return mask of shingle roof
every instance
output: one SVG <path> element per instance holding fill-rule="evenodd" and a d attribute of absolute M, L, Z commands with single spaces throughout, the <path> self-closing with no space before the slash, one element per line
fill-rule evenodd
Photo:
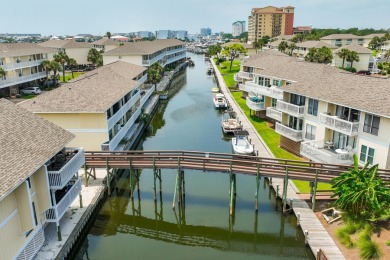
<path fill-rule="evenodd" d="M 358 53 L 359 54 L 372 54 L 372 52 L 371 50 L 360 45 L 355 43 L 352 43 L 352 44 L 345 46 L 341 47 L 334 51 L 334 53 L 338 53 L 341 49 L 348 49 L 350 51 L 354 51 Z"/>
<path fill-rule="evenodd" d="M 328 65 L 307 62 L 272 51 L 267 51 L 257 55 L 254 55 L 246 61 L 243 65 L 252 67 L 263 68 L 262 74 L 279 78 L 295 81 L 297 83 L 281 87 L 286 91 L 329 102 L 346 106 L 386 117 L 390 117 L 390 80 L 350 73 Z"/>
<path fill-rule="evenodd" d="M 0 58 L 12 57 L 19 56 L 31 55 L 35 54 L 46 53 L 56 52 L 56 49 L 44 47 L 34 43 L 1 43 L 0 46 Z"/>
<path fill-rule="evenodd" d="M 300 43 L 296 43 L 297 47 L 304 48 L 309 48 L 307 49 L 314 48 L 320 48 L 324 46 L 330 48 L 330 49 L 334 49 L 338 48 L 334 45 L 329 44 L 324 42 L 318 41 L 307 41 Z"/>
<path fill-rule="evenodd" d="M 53 112 L 64 113 L 102 113 L 104 112 L 135 87 L 139 83 L 134 78 L 147 70 L 143 67 L 121 61 L 117 61 L 89 72 L 52 91 L 43 94 L 33 99 L 19 103 L 20 106 L 32 112 L 41 113 L 49 113 Z"/>
<path fill-rule="evenodd" d="M 373 38 L 376 36 L 379 37 L 382 37 L 386 34 L 382 33 L 378 33 L 374 34 L 370 34 L 365 36 L 361 36 L 361 38 L 370 38 L 368 39 Z"/>
<path fill-rule="evenodd" d="M 320 40 L 324 40 L 339 39 L 352 39 L 365 38 L 362 36 L 358 36 L 351 34 L 330 34 L 332 35 L 325 36 L 321 38 L 320 39 Z"/>
<path fill-rule="evenodd" d="M 284 41 L 288 43 L 289 44 L 292 42 L 288 40 L 275 40 L 277 41 L 269 42 L 267 45 L 269 46 L 278 47 L 280 43 Z"/>
<path fill-rule="evenodd" d="M 118 45 L 121 43 L 114 40 L 107 38 L 102 38 L 102 39 L 95 41 L 90 44 L 95 45 Z"/>
<path fill-rule="evenodd" d="M 85 42 L 79 42 L 71 40 L 51 40 L 44 42 L 38 44 L 45 47 L 57 48 L 61 48 L 63 49 L 70 48 L 90 48 L 94 47 L 89 43 Z"/>
<path fill-rule="evenodd" d="M 103 56 L 118 55 L 148 55 L 157 52 L 166 48 L 175 46 L 182 45 L 185 43 L 181 41 L 176 39 L 165 39 L 163 40 L 145 41 L 124 43 L 124 45 L 117 48 L 104 53 Z"/>
<path fill-rule="evenodd" d="M 0 201 L 11 192 L 59 151 L 74 138 L 74 135 L 48 121 L 37 116 L 15 105 L 11 102 L 4 99 L 0 99 L 0 170 Z"/>

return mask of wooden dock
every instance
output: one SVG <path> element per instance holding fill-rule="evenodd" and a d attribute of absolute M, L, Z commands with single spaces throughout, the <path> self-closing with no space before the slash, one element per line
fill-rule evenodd
<path fill-rule="evenodd" d="M 307 245 L 310 247 L 313 254 L 317 259 L 331 259 L 340 260 L 345 258 L 335 243 L 317 217 L 305 201 L 300 199 L 296 191 L 295 186 L 290 179 L 287 188 L 287 202 L 292 201 L 292 207 L 294 212 L 305 235 Z M 249 132 L 252 143 L 257 151 L 258 156 L 274 158 L 272 153 L 247 118 L 244 113 L 232 97 L 220 73 L 213 60 L 211 58 L 211 62 L 214 68 L 215 74 L 221 90 L 225 95 L 230 104 L 230 108 L 234 110 L 239 116 L 244 128 Z M 271 185 L 276 192 L 279 198 L 283 199 L 284 179 L 276 178 L 269 178 Z M 319 258 L 320 253 L 325 255 L 327 258 Z"/>

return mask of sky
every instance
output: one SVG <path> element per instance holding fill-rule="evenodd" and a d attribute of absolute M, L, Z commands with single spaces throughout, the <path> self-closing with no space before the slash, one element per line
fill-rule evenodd
<path fill-rule="evenodd" d="M 278 7 L 291 5 L 295 7 L 294 26 L 305 25 L 311 25 L 315 28 L 349 28 L 353 27 L 364 28 L 390 28 L 390 0 L 280 0 L 128 0 L 68 0 L 64 1 L 52 0 L 20 0 L 16 1 L 4 1 L 1 5 L 2 12 L 1 16 L 0 33 L 39 33 L 43 35 L 74 35 L 84 33 L 103 35 L 109 30 L 111 33 L 145 31 L 168 30 L 186 30 L 190 33 L 199 33 L 201 28 L 210 27 L 213 32 L 220 32 L 231 33 L 232 23 L 238 20 L 247 21 L 252 8 L 269 6 L 270 5 Z"/>

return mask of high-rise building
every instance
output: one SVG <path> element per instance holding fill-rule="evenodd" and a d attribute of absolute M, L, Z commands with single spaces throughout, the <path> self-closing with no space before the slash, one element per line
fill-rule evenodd
<path fill-rule="evenodd" d="M 232 35 L 235 37 L 240 35 L 246 31 L 246 22 L 244 21 L 237 21 L 232 24 Z"/>
<path fill-rule="evenodd" d="M 211 35 L 211 29 L 209 28 L 201 28 L 200 33 L 200 34 L 204 36 L 208 36 Z"/>
<path fill-rule="evenodd" d="M 141 31 L 137 32 L 137 37 L 142 38 L 149 38 L 153 37 L 153 33 L 149 31 Z"/>
<path fill-rule="evenodd" d="M 175 35 L 175 32 L 171 30 L 160 30 L 156 32 L 156 38 L 159 39 L 173 39 Z"/>
<path fill-rule="evenodd" d="M 294 11 L 295 7 L 290 6 L 284 7 L 277 7 L 269 6 L 262 8 L 252 8 L 251 14 L 248 18 L 248 40 L 252 42 L 256 41 L 264 36 L 276 37 L 280 35 L 292 35 L 293 31 Z"/>
<path fill-rule="evenodd" d="M 184 30 L 179 30 L 175 32 L 175 38 L 177 39 L 184 40 L 188 39 L 188 32 Z"/>

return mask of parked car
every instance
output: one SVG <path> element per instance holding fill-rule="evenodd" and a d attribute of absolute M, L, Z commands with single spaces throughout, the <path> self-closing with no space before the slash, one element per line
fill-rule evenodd
<path fill-rule="evenodd" d="M 367 75 L 371 75 L 371 72 L 368 70 L 361 70 L 356 73 L 358 74 Z"/>
<path fill-rule="evenodd" d="M 27 88 L 20 90 L 20 93 L 23 94 L 32 94 L 37 95 L 41 93 L 41 89 L 38 87 L 31 87 Z"/>

